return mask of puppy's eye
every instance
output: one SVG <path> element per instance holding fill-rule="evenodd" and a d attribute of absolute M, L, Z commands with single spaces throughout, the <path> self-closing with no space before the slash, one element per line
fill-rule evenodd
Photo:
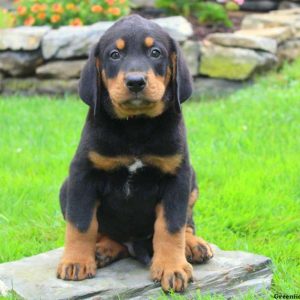
<path fill-rule="evenodd" d="M 161 55 L 161 53 L 159 49 L 155 48 L 153 48 L 150 53 L 150 56 L 154 58 L 159 58 Z"/>
<path fill-rule="evenodd" d="M 117 60 L 120 59 L 120 54 L 117 50 L 113 50 L 110 54 L 110 56 L 113 60 Z"/>

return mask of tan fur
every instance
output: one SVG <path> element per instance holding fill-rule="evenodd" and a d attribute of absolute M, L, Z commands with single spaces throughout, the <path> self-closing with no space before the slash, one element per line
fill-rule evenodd
<path fill-rule="evenodd" d="M 118 38 L 120 39 L 117 39 L 115 44 L 117 48 L 117 49 L 122 50 L 125 48 L 125 42 L 122 38 Z"/>
<path fill-rule="evenodd" d="M 172 80 L 176 80 L 176 74 L 177 70 L 176 68 L 177 62 L 176 64 L 177 58 L 177 57 L 175 53 L 174 53 L 172 54 L 171 54 L 172 70 Z"/>
<path fill-rule="evenodd" d="M 194 263 L 200 263 L 204 262 L 213 257 L 213 253 L 212 249 L 208 243 L 203 239 L 194 235 L 192 227 L 186 226 L 185 233 L 185 238 L 186 236 L 185 243 L 185 253 L 187 258 L 189 262 Z"/>
<path fill-rule="evenodd" d="M 195 190 L 194 188 L 190 194 L 188 204 L 187 214 L 188 218 L 191 218 L 192 216 L 193 208 L 198 197 L 198 191 L 195 187 Z"/>
<path fill-rule="evenodd" d="M 90 278 L 95 276 L 96 272 L 96 265 L 95 256 L 96 244 L 97 236 L 98 224 L 96 216 L 96 212 L 97 208 L 95 208 L 92 218 L 90 226 L 87 231 L 83 233 L 78 230 L 71 222 L 67 222 L 65 239 L 65 245 L 64 252 L 57 269 L 57 277 L 62 279 L 69 280 L 82 280 L 86 278 Z"/>
<path fill-rule="evenodd" d="M 148 36 L 147 36 L 144 41 L 145 46 L 149 48 L 153 46 L 154 44 L 154 39 L 152 37 Z"/>
<path fill-rule="evenodd" d="M 112 171 L 121 167 L 127 167 L 134 163 L 136 159 L 140 159 L 145 165 L 149 165 L 155 167 L 159 169 L 164 173 L 175 174 L 182 161 L 182 154 L 177 154 L 168 156 L 146 155 L 141 157 L 127 156 L 113 156 L 115 157 L 104 156 L 94 151 L 90 151 L 88 155 L 90 160 L 96 168 L 107 171 Z"/>
<path fill-rule="evenodd" d="M 107 171 L 112 171 L 123 166 L 128 166 L 134 163 L 134 157 L 132 156 L 120 156 L 110 157 L 101 155 L 94 151 L 90 151 L 88 155 L 88 156 L 90 160 L 96 168 Z"/>
<path fill-rule="evenodd" d="M 119 259 L 124 258 L 129 256 L 129 254 L 127 248 L 123 245 L 113 240 L 109 237 L 106 235 L 100 235 L 100 237 L 96 245 L 96 254 L 97 266 L 100 268 L 105 266 Z"/>
<path fill-rule="evenodd" d="M 116 77 L 112 78 L 107 78 L 103 69 L 102 74 L 102 79 L 109 93 L 116 115 L 120 118 L 126 118 L 142 114 L 151 117 L 155 117 L 161 114 L 164 110 L 165 106 L 163 100 L 164 95 L 171 76 L 171 72 L 169 67 L 165 77 L 161 76 L 156 76 L 153 71 L 154 70 L 149 70 L 146 75 L 147 79 L 147 84 L 145 88 L 141 94 L 141 97 L 146 99 L 150 101 L 149 105 L 143 107 L 131 108 L 127 107 L 124 104 L 125 101 L 132 99 L 133 95 L 128 89 L 125 84 L 125 72 L 120 71 Z"/>
<path fill-rule="evenodd" d="M 180 154 L 174 154 L 176 155 L 166 156 L 160 156 L 148 155 L 143 157 L 141 160 L 147 164 L 154 166 L 158 168 L 164 173 L 175 174 L 182 161 L 182 155 Z"/>
<path fill-rule="evenodd" d="M 155 75 L 152 69 L 150 69 L 147 73 L 147 85 L 144 91 L 144 97 L 153 101 L 161 101 L 165 93 L 167 85 L 166 84 L 166 78 L 162 76 Z M 168 73 L 167 74 L 169 77 Z"/>
<path fill-rule="evenodd" d="M 179 232 L 173 234 L 169 233 L 165 219 L 164 210 L 161 204 L 158 204 L 156 211 L 156 218 L 154 230 L 153 244 L 154 254 L 151 267 L 151 276 L 153 280 L 160 281 L 163 290 L 167 291 L 171 289 L 175 291 L 183 291 L 192 277 L 192 266 L 187 261 L 185 255 L 185 231 L 183 227 Z"/>

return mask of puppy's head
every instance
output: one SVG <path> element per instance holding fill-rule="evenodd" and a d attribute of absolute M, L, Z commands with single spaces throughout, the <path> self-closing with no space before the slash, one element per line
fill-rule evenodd
<path fill-rule="evenodd" d="M 180 104 L 191 96 L 192 88 L 190 75 L 178 44 L 159 26 L 153 22 L 136 15 L 133 15 L 122 19 L 113 25 L 102 37 L 99 42 L 92 50 L 88 61 L 81 75 L 79 90 L 80 97 L 93 108 L 96 113 L 100 106 L 118 118 L 126 118 L 140 115 L 150 117 L 158 116 L 171 106 L 180 109 Z"/>

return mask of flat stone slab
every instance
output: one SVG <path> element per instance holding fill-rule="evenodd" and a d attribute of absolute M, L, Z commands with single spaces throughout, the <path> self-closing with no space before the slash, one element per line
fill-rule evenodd
<path fill-rule="evenodd" d="M 204 41 L 201 48 L 201 53 L 200 74 L 215 78 L 219 78 L 235 80 L 244 80 L 250 77 L 257 71 L 266 71 L 277 65 L 277 57 L 273 54 L 261 51 L 255 51 L 251 49 L 238 48 L 234 47 L 225 47 L 213 44 L 208 41 Z"/>
<path fill-rule="evenodd" d="M 31 300 L 40 299 L 46 300 L 71 299 L 129 299 L 142 300 L 161 295 L 162 291 L 158 284 L 153 283 L 149 278 L 149 270 L 133 259 L 124 259 L 98 271 L 95 278 L 77 282 L 59 280 L 55 278 L 56 267 L 63 249 L 61 248 L 17 261 L 0 264 L 0 294 L 5 295 L 13 290 L 20 297 Z M 251 290 L 260 295 L 270 288 L 272 277 L 272 269 L 271 260 L 267 257 L 239 251 L 223 251 L 212 245 L 215 251 L 215 257 L 206 264 L 194 266 L 194 283 L 190 284 L 185 296 L 190 300 L 200 291 L 202 295 L 211 294 L 223 294 L 227 299 L 235 295 L 243 295 Z"/>
<path fill-rule="evenodd" d="M 219 45 L 233 47 L 237 47 L 249 49 L 261 50 L 273 53 L 276 53 L 277 49 L 277 41 L 274 39 L 256 36 L 238 34 L 230 33 L 213 33 L 215 34 L 211 34 L 206 38 L 211 42 Z"/>
<path fill-rule="evenodd" d="M 41 41 L 43 37 L 51 28 L 47 26 L 29 27 L 23 26 L 21 27 L 4 29 L 0 29 L 0 50 L 35 50 L 39 48 Z"/>
<path fill-rule="evenodd" d="M 291 38 L 295 33 L 293 32 L 292 28 L 288 27 L 272 27 L 274 28 L 269 28 L 240 30 L 235 32 L 234 34 L 241 35 L 246 35 L 258 37 L 264 37 L 274 39 L 279 43 L 280 43 Z"/>
<path fill-rule="evenodd" d="M 86 60 L 68 60 L 64 61 L 52 61 L 45 64 L 37 68 L 36 71 L 37 76 L 43 78 L 59 78 L 63 79 L 78 78 L 80 77 L 80 74 L 86 62 Z"/>

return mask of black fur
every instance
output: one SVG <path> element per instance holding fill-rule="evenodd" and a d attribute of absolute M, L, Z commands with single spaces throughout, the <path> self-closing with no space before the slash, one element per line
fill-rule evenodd
<path fill-rule="evenodd" d="M 79 86 L 79 95 L 90 107 L 78 148 L 70 167 L 69 177 L 62 186 L 60 195 L 61 207 L 65 218 L 74 224 L 82 232 L 86 231 L 89 226 L 95 204 L 100 202 L 97 214 L 100 231 L 118 242 L 136 242 L 135 248 L 139 248 L 139 245 L 153 235 L 156 205 L 161 202 L 165 211 L 165 215 L 169 231 L 174 233 L 181 229 L 187 222 L 187 207 L 189 195 L 194 186 L 193 172 L 189 160 L 184 122 L 181 114 L 178 110 L 180 104 L 190 97 L 192 91 L 191 78 L 179 47 L 175 41 L 156 24 L 137 16 L 129 16 L 119 21 L 106 32 L 99 42 L 92 50 L 88 61 L 82 73 Z M 122 59 L 122 71 L 133 70 L 144 71 L 151 68 L 156 75 L 162 76 L 166 74 L 168 65 L 173 70 L 172 54 L 176 56 L 176 73 L 171 80 L 164 96 L 165 108 L 164 112 L 158 116 L 153 118 L 142 116 L 127 119 L 118 119 L 115 114 L 107 91 L 101 78 L 101 71 L 105 70 L 106 75 L 110 78 L 116 77 L 121 67 L 108 59 L 108 54 L 114 47 L 114 41 L 119 38 L 125 39 L 126 45 L 126 53 Z M 165 174 L 157 168 L 150 166 L 145 166 L 133 174 L 129 174 L 128 168 L 124 167 L 108 172 L 94 168 L 87 156 L 91 149 L 104 156 L 131 155 L 138 158 L 145 154 L 164 156 L 179 154 L 183 154 L 183 160 L 175 175 Z M 137 40 L 143 41 L 146 36 L 152 36 L 162 52 L 162 58 L 158 61 L 150 60 L 145 54 L 147 50 L 137 44 Z M 131 192 L 128 196 L 126 191 L 129 183 Z M 148 262 L 147 258 L 140 258 Z"/>

